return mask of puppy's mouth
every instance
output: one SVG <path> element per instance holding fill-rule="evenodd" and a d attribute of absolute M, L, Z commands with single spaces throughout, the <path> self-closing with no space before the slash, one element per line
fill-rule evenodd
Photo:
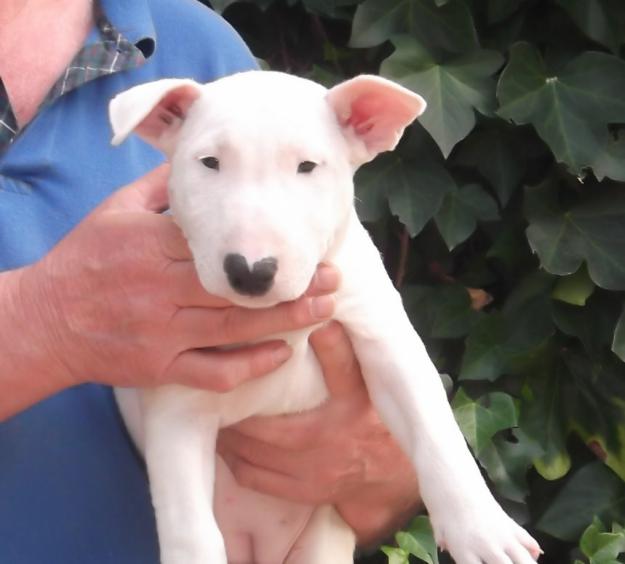
<path fill-rule="evenodd" d="M 297 295 L 285 294 L 280 295 L 280 293 L 276 291 L 270 291 L 266 294 L 262 296 L 257 296 L 241 295 L 233 290 L 228 292 L 228 296 L 223 296 L 237 306 L 252 309 L 260 309 L 273 307 L 283 302 L 287 302 L 295 300 L 301 296 L 303 292 Z"/>
<path fill-rule="evenodd" d="M 300 288 L 305 281 L 298 281 L 299 277 L 289 276 L 285 269 L 280 270 L 277 261 L 256 261 L 261 264 L 253 264 L 251 269 L 238 258 L 232 256 L 228 259 L 224 258 L 223 262 L 229 261 L 227 265 L 215 263 L 215 257 L 195 257 L 196 271 L 204 289 L 211 294 L 229 301 L 237 306 L 253 309 L 259 309 L 272 307 L 280 303 L 296 300 L 306 292 L 308 284 Z"/>

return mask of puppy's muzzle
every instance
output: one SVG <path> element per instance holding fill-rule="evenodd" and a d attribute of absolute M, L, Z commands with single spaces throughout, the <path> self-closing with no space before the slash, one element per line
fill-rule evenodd
<path fill-rule="evenodd" d="M 267 257 L 255 262 L 250 269 L 245 257 L 237 253 L 228 253 L 224 259 L 223 266 L 231 286 L 237 293 L 250 296 L 261 296 L 267 293 L 272 286 L 278 267 L 278 262 L 276 258 L 272 257 Z"/>

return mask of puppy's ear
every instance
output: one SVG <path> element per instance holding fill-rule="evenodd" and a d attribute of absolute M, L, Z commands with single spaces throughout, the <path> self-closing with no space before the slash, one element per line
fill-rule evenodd
<path fill-rule="evenodd" d="M 327 100 L 337 116 L 339 123 L 353 150 L 353 162 L 358 165 L 373 159 L 378 153 L 394 149 L 399 141 L 405 128 L 426 110 L 426 102 L 421 96 L 391 81 L 376 76 L 362 75 L 339 84 L 328 91 Z"/>
<path fill-rule="evenodd" d="M 117 95 L 109 104 L 109 115 L 114 135 L 112 145 L 120 144 L 133 131 L 146 141 L 162 151 L 169 156 L 173 150 L 178 133 L 193 102 L 200 96 L 201 86 L 192 80 L 178 79 L 163 79 L 134 87 Z"/>

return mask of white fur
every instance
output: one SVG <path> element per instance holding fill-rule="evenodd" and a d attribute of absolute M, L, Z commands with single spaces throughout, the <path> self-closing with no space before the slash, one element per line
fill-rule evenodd
<path fill-rule="evenodd" d="M 246 307 L 265 307 L 301 296 L 320 262 L 331 261 L 341 270 L 343 282 L 337 297 L 336 319 L 344 325 L 353 343 L 371 399 L 382 418 L 414 464 L 439 545 L 447 549 L 458 563 L 530 564 L 538 545 L 502 511 L 488 490 L 456 424 L 436 370 L 409 321 L 372 242 L 353 211 L 353 170 L 380 151 L 393 149 L 404 129 L 426 106 L 417 95 L 377 77 L 359 77 L 329 90 L 309 81 L 271 72 L 248 72 L 202 86 L 186 81 L 162 81 L 141 86 L 117 97 L 110 107 L 117 143 L 133 130 L 167 153 L 171 161 L 170 199 L 173 215 L 188 239 L 201 281 L 208 291 Z M 224 540 L 212 512 L 214 486 L 237 488 L 221 463 L 215 478 L 215 440 L 218 429 L 253 415 L 296 412 L 318 406 L 327 395 L 320 368 L 308 344 L 309 329 L 284 336 L 295 350 L 291 359 L 274 373 L 222 394 L 171 386 L 143 392 L 119 391 L 120 406 L 130 430 L 147 460 L 164 564 L 226 564 L 226 545 L 233 564 L 251 564 Z M 236 498 L 265 509 L 263 515 L 245 528 L 256 544 L 254 562 L 267 564 L 346 564 L 351 561 L 355 537 L 332 508 L 319 508 L 286 545 L 278 560 L 257 556 L 280 536 L 279 528 L 266 529 L 272 515 L 265 497 L 236 490 Z M 225 255 L 235 252 L 245 256 L 250 264 L 269 256 L 277 258 L 278 268 L 273 286 L 264 296 L 244 296 L 232 289 L 222 267 Z M 208 156 L 219 158 L 219 171 L 206 168 L 198 159 Z M 296 173 L 302 160 L 320 163 L 310 174 Z"/>

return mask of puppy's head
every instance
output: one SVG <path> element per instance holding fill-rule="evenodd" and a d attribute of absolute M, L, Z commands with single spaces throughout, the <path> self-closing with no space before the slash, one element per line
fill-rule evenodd
<path fill-rule="evenodd" d="M 164 152 L 171 162 L 170 203 L 175 219 L 188 240 L 200 279 L 207 291 L 247 307 L 264 307 L 298 297 L 306 290 L 318 263 L 331 257 L 340 241 L 352 207 L 353 193 L 352 177 L 356 168 L 380 152 L 394 148 L 404 130 L 426 107 L 420 96 L 379 77 L 360 76 L 328 90 L 311 81 L 276 72 L 249 71 L 201 85 L 189 80 L 168 79 L 141 85 L 120 94 L 111 102 L 110 114 L 116 145 L 133 132 Z"/>

